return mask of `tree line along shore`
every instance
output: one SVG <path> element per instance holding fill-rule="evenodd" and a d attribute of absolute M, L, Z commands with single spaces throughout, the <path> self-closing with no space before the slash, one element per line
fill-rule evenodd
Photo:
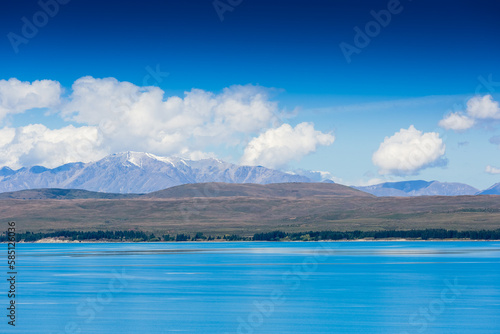
<path fill-rule="evenodd" d="M 268 232 L 256 233 L 252 236 L 242 236 L 234 234 L 214 235 L 205 235 L 202 231 L 194 234 L 157 234 L 134 230 L 118 231 L 60 231 L 45 233 L 40 232 L 36 233 L 28 231 L 16 234 L 16 242 L 35 242 L 47 239 L 54 239 L 63 241 L 82 242 L 96 241 L 105 242 L 175 242 L 198 241 L 332 241 L 402 239 L 411 240 L 500 240 L 500 229 L 492 230 L 462 231 L 441 229 L 424 229 L 420 230 L 390 230 L 368 231 L 314 231 L 290 233 L 278 230 Z M 0 235 L 0 242 L 8 242 L 7 234 Z"/>

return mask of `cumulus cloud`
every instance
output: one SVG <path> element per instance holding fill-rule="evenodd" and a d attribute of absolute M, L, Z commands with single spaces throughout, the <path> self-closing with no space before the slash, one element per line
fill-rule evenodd
<path fill-rule="evenodd" d="M 500 110 L 498 102 L 494 101 L 491 95 L 486 95 L 482 97 L 476 96 L 470 99 L 467 103 L 467 111 L 470 116 L 477 119 L 500 119 Z"/>
<path fill-rule="evenodd" d="M 0 80 L 0 121 L 9 114 L 14 114 L 21 113 L 27 110 L 35 108 L 47 108 L 57 106 L 60 102 L 60 96 L 62 92 L 62 88 L 58 82 L 49 80 L 38 80 L 31 83 L 29 82 L 22 82 L 15 78 L 12 78 L 8 80 Z"/>
<path fill-rule="evenodd" d="M 273 167 L 281 166 L 294 159 L 298 159 L 316 150 L 317 146 L 332 144 L 334 136 L 314 130 L 313 124 L 303 123 L 294 128 L 286 124 L 281 126 L 283 111 L 279 108 L 278 103 L 270 99 L 270 89 L 251 85 L 234 85 L 216 93 L 195 89 L 186 92 L 181 96 L 165 96 L 165 92 L 157 86 L 140 87 L 129 82 L 122 82 L 114 78 L 95 78 L 88 76 L 79 79 L 74 82 L 68 95 L 62 97 L 62 88 L 58 82 L 45 80 L 28 83 L 14 79 L 0 81 L 0 118 L 8 114 L 19 113 L 34 108 L 49 108 L 52 114 L 79 126 L 67 126 L 60 129 L 50 129 L 40 124 L 33 124 L 17 128 L 4 127 L 0 132 L 1 165 L 7 165 L 13 168 L 37 164 L 52 167 L 68 162 L 79 161 L 86 162 L 101 158 L 107 154 L 128 150 L 149 152 L 166 156 L 173 155 L 196 159 L 216 156 L 208 151 L 218 147 L 234 148 L 249 142 L 242 160 L 249 164 L 261 163 Z M 266 129 L 259 137 L 254 137 Z"/>
<path fill-rule="evenodd" d="M 41 124 L 33 124 L 27 126 L 15 128 L 3 127 L 0 131 L 0 151 L 2 151 L 0 158 L 0 165 L 10 166 L 12 168 L 19 168 L 23 166 L 40 165 L 47 167 L 55 167 L 65 163 L 79 161 L 87 161 L 94 160 L 102 157 L 105 152 L 100 148 L 101 142 L 97 128 L 85 126 L 81 127 L 75 127 L 71 125 L 60 129 L 52 130 Z"/>
<path fill-rule="evenodd" d="M 310 123 L 304 122 L 299 124 L 294 128 L 288 124 L 284 124 L 277 128 L 269 129 L 251 140 L 245 148 L 241 163 L 245 165 L 262 165 L 271 168 L 278 168 L 283 167 L 293 160 L 299 160 L 306 155 L 316 151 L 318 146 L 330 145 L 334 142 L 335 138 L 332 134 L 320 132 L 314 129 L 314 125 Z"/>
<path fill-rule="evenodd" d="M 475 96 L 468 100 L 467 103 L 466 114 L 462 112 L 451 113 L 446 116 L 439 122 L 439 126 L 447 130 L 464 131 L 474 126 L 478 122 L 486 120 L 500 120 L 500 110 L 499 103 L 493 100 L 492 95 L 486 95 L 484 96 Z"/>
<path fill-rule="evenodd" d="M 470 117 L 459 112 L 454 113 L 450 113 L 443 119 L 439 122 L 439 126 L 445 129 L 449 130 L 462 131 L 470 128 L 474 125 L 475 121 Z"/>
<path fill-rule="evenodd" d="M 379 167 L 379 175 L 390 174 L 399 175 L 416 174 L 422 169 L 447 163 L 443 158 L 445 151 L 445 145 L 437 132 L 422 133 L 412 125 L 407 129 L 402 129 L 390 137 L 386 137 L 372 157 L 372 160 L 375 166 Z"/>
<path fill-rule="evenodd" d="M 485 170 L 486 173 L 493 174 L 500 174 L 500 168 L 498 168 L 488 165 Z"/>
<path fill-rule="evenodd" d="M 110 146 L 113 151 L 128 149 L 153 152 L 167 155 L 202 149 L 208 145 L 217 145 L 222 144 L 230 146 L 238 145 L 248 135 L 270 126 L 279 111 L 277 103 L 269 100 L 266 88 L 251 86 L 234 86 L 224 89 L 219 95 L 198 89 L 194 89 L 185 93 L 183 98 L 176 96 L 165 98 L 164 91 L 157 87 L 140 87 L 128 82 L 121 82 L 113 78 L 97 79 L 90 77 L 83 77 L 74 82 L 68 104 L 64 106 L 62 114 L 68 120 L 99 127 L 104 139 Z"/>

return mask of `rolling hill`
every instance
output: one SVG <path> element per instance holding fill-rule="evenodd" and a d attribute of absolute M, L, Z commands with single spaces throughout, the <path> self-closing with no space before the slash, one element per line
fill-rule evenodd
<path fill-rule="evenodd" d="M 336 184 L 320 183 L 297 183 L 258 185 L 215 183 L 189 184 L 145 195 L 131 195 L 115 198 L 80 191 L 42 190 L 18 193 L 0 201 L 0 215 L 4 221 L 14 220 L 19 231 L 48 232 L 59 230 L 136 230 L 166 233 L 192 233 L 196 232 L 246 235 L 279 229 L 288 232 L 295 232 L 327 230 L 344 231 L 351 230 L 375 230 L 394 229 L 399 230 L 437 228 L 463 230 L 500 229 L 500 197 L 491 195 L 473 196 L 378 197 Z M 27 200 L 19 198 L 29 198 L 38 200 Z"/>
<path fill-rule="evenodd" d="M 69 189 L 47 188 L 42 189 L 32 189 L 0 193 L 0 199 L 12 199 L 35 200 L 58 199 L 58 200 L 69 199 L 109 199 L 132 198 L 140 196 L 139 194 L 122 194 L 95 192 L 78 189 Z"/>
<path fill-rule="evenodd" d="M 243 197 L 266 198 L 304 198 L 320 196 L 333 197 L 373 197 L 370 194 L 345 186 L 333 183 L 279 183 L 263 185 L 257 184 L 239 184 L 217 183 L 199 183 L 197 184 L 190 184 L 169 188 L 144 195 L 145 198 L 178 198 L 201 197 L 215 198 L 218 197 Z"/>
<path fill-rule="evenodd" d="M 177 186 L 146 194 L 127 194 L 96 192 L 78 189 L 63 189 L 53 188 L 33 189 L 10 192 L 0 193 L 0 199 L 47 200 L 54 199 L 58 200 L 87 199 L 128 199 L 135 198 L 148 199 L 191 198 L 204 197 L 208 198 L 227 197 L 279 198 L 298 198 L 322 196 L 331 197 L 373 197 L 373 195 L 345 186 L 333 183 L 280 183 L 263 185 L 257 184 L 206 183 L 196 183 Z"/>

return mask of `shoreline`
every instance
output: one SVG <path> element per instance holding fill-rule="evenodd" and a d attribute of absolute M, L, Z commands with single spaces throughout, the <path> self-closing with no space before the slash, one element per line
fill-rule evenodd
<path fill-rule="evenodd" d="M 34 241 L 18 241 L 17 244 L 116 244 L 120 243 L 141 244 L 174 244 L 197 243 L 228 243 L 232 242 L 245 243 L 255 242 L 272 243 L 313 243 L 326 242 L 337 243 L 341 242 L 345 243 L 360 242 L 500 242 L 500 240 L 494 239 L 495 240 L 477 239 L 430 239 L 426 240 L 416 239 L 368 239 L 346 240 L 325 240 L 311 241 L 285 240 L 279 241 L 245 240 L 223 241 L 219 240 L 215 241 L 208 241 L 204 240 L 194 241 L 140 241 L 136 242 L 132 241 L 110 241 L 88 240 L 59 240 L 51 238 Z M 2 244 L 6 244 L 9 242 L 0 242 Z"/>
<path fill-rule="evenodd" d="M 193 235 L 181 233 L 173 234 L 162 234 L 162 232 L 126 231 L 58 231 L 45 233 L 41 232 L 35 233 L 27 231 L 20 233 L 10 232 L 4 236 L 0 236 L 0 242 L 16 241 L 20 243 L 45 243 L 49 244 L 62 243 L 146 243 L 185 242 L 257 242 L 262 241 L 273 242 L 391 242 L 440 241 L 444 242 L 465 241 L 500 241 L 500 229 L 496 230 L 463 231 L 434 229 L 427 229 L 425 230 L 412 230 L 400 231 L 396 230 L 380 231 L 329 231 L 285 232 L 277 230 L 268 232 L 256 233 L 252 236 L 248 235 L 228 234 L 206 235 L 202 232 L 197 232 Z"/>

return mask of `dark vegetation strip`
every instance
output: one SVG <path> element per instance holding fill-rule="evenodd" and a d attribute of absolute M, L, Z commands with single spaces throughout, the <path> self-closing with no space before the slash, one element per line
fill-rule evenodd
<path fill-rule="evenodd" d="M 193 235 L 185 234 L 168 235 L 170 234 L 158 235 L 133 230 L 127 231 L 91 231 L 87 232 L 79 231 L 59 231 L 47 233 L 33 233 L 28 231 L 24 233 L 17 233 L 17 241 L 33 242 L 46 238 L 55 238 L 74 241 L 116 241 L 139 242 L 172 241 L 210 241 L 214 240 L 237 241 L 304 241 L 337 240 L 382 239 L 396 238 L 416 240 L 434 240 L 455 239 L 478 240 L 500 240 L 500 229 L 494 230 L 462 231 L 439 229 L 425 229 L 423 230 L 402 230 L 366 231 L 351 231 L 343 232 L 335 231 L 301 232 L 289 233 L 277 230 L 271 232 L 257 233 L 252 237 L 248 237 L 236 235 L 209 235 L 207 236 L 200 232 Z M 0 235 L 0 242 L 6 242 L 7 238 L 5 234 Z"/>

